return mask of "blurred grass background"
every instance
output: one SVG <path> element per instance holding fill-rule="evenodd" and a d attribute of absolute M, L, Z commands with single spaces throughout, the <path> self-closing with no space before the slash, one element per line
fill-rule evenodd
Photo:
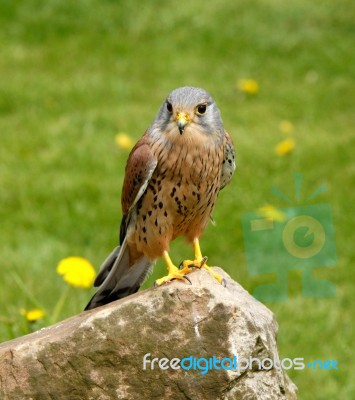
<path fill-rule="evenodd" d="M 19 310 L 35 306 L 34 302 L 16 282 L 21 278 L 29 292 L 50 314 L 66 285 L 54 270 L 63 257 L 78 255 L 88 258 L 97 268 L 117 242 L 120 214 L 120 191 L 128 152 L 115 146 L 115 135 L 122 130 L 136 141 L 152 121 L 166 95 L 175 87 L 186 85 L 200 86 L 211 92 L 221 109 L 226 129 L 232 134 L 238 153 L 238 170 L 231 185 L 221 193 L 214 215 L 217 226 L 209 226 L 202 240 L 202 248 L 211 265 L 219 265 L 251 292 L 258 284 L 275 281 L 276 275 L 251 276 L 247 271 L 241 223 L 241 215 L 269 203 L 282 207 L 288 206 L 270 192 L 275 185 L 294 200 L 293 173 L 303 173 L 302 199 L 323 182 L 330 190 L 310 203 L 324 202 L 332 205 L 338 258 L 337 266 L 316 269 L 315 276 L 336 283 L 337 291 L 334 298 L 309 299 L 301 296 L 301 272 L 289 272 L 289 299 L 283 303 L 267 303 L 275 314 L 280 327 L 278 339 L 281 357 L 304 357 L 306 361 L 333 359 L 339 362 L 339 371 L 288 371 L 300 389 L 300 399 L 355 398 L 355 384 L 350 372 L 355 366 L 351 357 L 353 340 L 354 279 L 353 220 L 355 171 L 354 154 L 354 105 L 355 85 L 354 28 L 355 6 L 351 0 L 296 1 L 266 0 L 205 2 L 198 0 L 184 4 L 158 0 L 148 2 L 81 0 L 76 1 L 42 0 L 15 1 L 2 0 L 0 4 L 0 263 L 0 342 L 22 334 L 27 330 Z M 94 291 L 73 288 L 60 317 L 64 318 L 81 311 Z M 286 138 L 278 126 L 284 119 L 291 122 L 296 146 L 292 154 L 281 158 L 275 154 L 275 145 Z M 261 87 L 255 96 L 246 96 L 236 89 L 236 81 L 253 77 Z M 176 263 L 191 256 L 191 250 L 179 239 L 171 248 Z M 160 261 L 146 287 L 165 272 Z"/>

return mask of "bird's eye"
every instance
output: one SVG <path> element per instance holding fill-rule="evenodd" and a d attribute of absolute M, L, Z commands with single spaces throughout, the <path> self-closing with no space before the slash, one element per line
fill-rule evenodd
<path fill-rule="evenodd" d="M 205 113 L 207 108 L 207 104 L 201 104 L 199 105 L 198 105 L 196 109 L 196 113 L 199 115 L 201 115 Z"/>
<path fill-rule="evenodd" d="M 173 108 L 171 103 L 167 101 L 166 106 L 169 113 L 172 113 L 173 109 Z"/>

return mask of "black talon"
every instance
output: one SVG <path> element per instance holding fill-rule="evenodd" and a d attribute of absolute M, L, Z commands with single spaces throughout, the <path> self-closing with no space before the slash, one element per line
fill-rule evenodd
<path fill-rule="evenodd" d="M 190 283 L 191 286 L 192 284 L 192 283 L 190 279 L 187 275 L 182 276 Z"/>
<path fill-rule="evenodd" d="M 201 261 L 201 266 L 199 267 L 203 267 L 204 263 L 205 265 L 208 259 L 207 255 L 206 257 L 205 255 Z"/>
<path fill-rule="evenodd" d="M 179 268 L 178 266 L 179 270 L 183 269 L 183 261 L 182 261 L 179 266 Z M 192 264 L 190 264 L 186 267 L 191 268 L 195 266 L 192 262 Z"/>
<path fill-rule="evenodd" d="M 225 287 L 227 287 L 227 282 L 225 278 L 222 278 L 221 284 Z"/>

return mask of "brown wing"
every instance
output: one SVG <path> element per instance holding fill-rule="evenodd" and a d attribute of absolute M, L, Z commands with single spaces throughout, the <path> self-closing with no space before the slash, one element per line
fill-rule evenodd
<path fill-rule="evenodd" d="M 147 137 L 144 135 L 137 143 L 132 150 L 127 161 L 125 172 L 125 177 L 123 185 L 121 201 L 123 216 L 121 224 L 120 238 L 121 244 L 125 236 L 126 230 L 130 217 L 132 211 L 148 186 L 149 181 L 157 165 L 157 161 L 153 154 Z"/>

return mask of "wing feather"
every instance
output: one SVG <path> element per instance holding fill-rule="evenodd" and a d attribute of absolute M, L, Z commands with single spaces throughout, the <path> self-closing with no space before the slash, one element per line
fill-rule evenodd
<path fill-rule="evenodd" d="M 120 241 L 123 242 L 132 211 L 144 193 L 147 187 L 157 165 L 157 161 L 152 151 L 147 137 L 144 135 L 141 140 L 139 140 L 130 153 L 126 166 L 124 183 L 123 184 L 121 201 L 123 217 L 122 218 L 120 233 Z"/>
<path fill-rule="evenodd" d="M 236 159 L 234 145 L 230 135 L 225 130 L 226 139 L 225 152 L 224 156 L 222 169 L 221 174 L 221 183 L 220 190 L 224 188 L 230 181 L 233 175 L 236 168 L 236 164 L 235 159 Z"/>

